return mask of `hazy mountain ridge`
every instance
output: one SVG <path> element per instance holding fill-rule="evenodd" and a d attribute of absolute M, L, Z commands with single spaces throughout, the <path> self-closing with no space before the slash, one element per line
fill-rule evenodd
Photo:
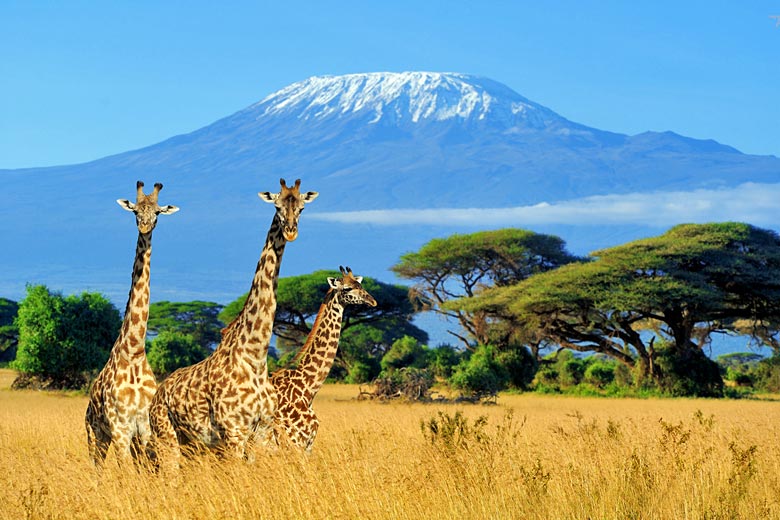
<path fill-rule="evenodd" d="M 303 179 L 302 187 L 322 194 L 302 218 L 300 238 L 286 252 L 282 276 L 348 264 L 361 274 L 389 279 L 387 269 L 402 254 L 432 238 L 464 229 L 420 226 L 400 228 L 325 223 L 306 217 L 316 212 L 404 208 L 499 208 L 569 200 L 596 195 L 732 187 L 747 182 L 780 183 L 780 158 L 748 155 L 715 141 L 688 138 L 671 132 L 647 132 L 632 136 L 592 128 L 576 123 L 492 80 L 459 74 L 413 72 L 360 74 L 310 78 L 268 95 L 261 101 L 205 127 L 150 146 L 78 165 L 0 171 L 6 192 L 12 194 L 0 208 L 2 234 L 17 245 L 15 253 L 2 253 L 5 274 L 0 276 L 0 296 L 18 297 L 27 281 L 49 283 L 56 288 L 85 288 L 107 292 L 116 301 L 123 302 L 134 243 L 132 220 L 113 203 L 116 198 L 132 198 L 136 179 L 165 184 L 159 200 L 180 206 L 182 211 L 160 223 L 154 237 L 153 300 L 197 297 L 225 302 L 247 289 L 272 213 L 254 194 L 278 188 L 278 178 Z M 661 232 L 656 229 L 585 227 L 550 226 L 536 230 L 557 233 L 583 252 L 637 236 Z M 470 230 L 481 229 L 476 220 Z"/>

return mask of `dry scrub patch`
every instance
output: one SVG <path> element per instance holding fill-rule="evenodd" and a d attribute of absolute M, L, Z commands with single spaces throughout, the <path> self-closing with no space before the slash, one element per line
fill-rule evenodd
<path fill-rule="evenodd" d="M 351 400 L 358 394 L 358 387 L 326 385 L 314 403 L 322 425 L 311 457 L 285 452 L 258 455 L 254 464 L 223 462 L 204 457 L 188 462 L 176 483 L 133 469 L 123 471 L 110 464 L 99 479 L 88 461 L 83 421 L 87 398 L 37 392 L 0 390 L 0 470 L 5 484 L 0 499 L 0 518 L 175 518 L 180 519 L 213 518 L 486 518 L 657 519 L 780 518 L 780 403 L 755 401 L 590 399 L 528 395 L 500 396 L 497 406 L 380 403 Z"/>

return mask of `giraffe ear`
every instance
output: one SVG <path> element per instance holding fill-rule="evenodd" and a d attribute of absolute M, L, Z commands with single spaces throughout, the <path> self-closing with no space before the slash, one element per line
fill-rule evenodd
<path fill-rule="evenodd" d="M 172 214 L 178 211 L 179 211 L 180 208 L 176 206 L 172 205 L 168 205 L 166 206 L 161 208 L 160 213 L 161 214 L 167 215 Z"/>
<path fill-rule="evenodd" d="M 357 282 L 358 283 L 362 283 L 363 277 L 361 276 L 357 276 L 355 277 L 354 277 Z"/>
<path fill-rule="evenodd" d="M 128 211 L 133 212 L 135 208 L 135 204 L 130 201 L 126 199 L 118 199 L 117 202 L 122 208 Z"/>
<path fill-rule="evenodd" d="M 274 203 L 277 199 L 279 194 L 267 192 L 259 192 L 258 195 L 261 199 L 262 200 L 269 203 Z"/>
<path fill-rule="evenodd" d="M 304 203 L 308 203 L 314 201 L 312 200 L 316 199 L 319 194 L 319 193 L 314 191 L 310 191 L 304 194 L 302 199 Z"/>
<path fill-rule="evenodd" d="M 327 280 L 330 287 L 330 288 L 334 289 L 338 289 L 341 285 L 340 280 L 334 277 L 328 277 Z"/>

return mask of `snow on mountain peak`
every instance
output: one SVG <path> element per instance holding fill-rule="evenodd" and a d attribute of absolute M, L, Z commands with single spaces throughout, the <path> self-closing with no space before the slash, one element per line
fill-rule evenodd
<path fill-rule="evenodd" d="M 260 115 L 293 114 L 298 118 L 306 120 L 361 113 L 370 113 L 370 122 L 375 123 L 388 116 L 395 121 L 409 120 L 415 123 L 425 120 L 474 119 L 498 118 L 507 122 L 518 119 L 543 125 L 545 120 L 561 118 L 548 109 L 526 99 L 504 85 L 485 78 L 455 73 L 412 72 L 394 73 L 383 72 L 332 76 L 317 76 L 288 86 L 270 95 L 253 107 Z"/>

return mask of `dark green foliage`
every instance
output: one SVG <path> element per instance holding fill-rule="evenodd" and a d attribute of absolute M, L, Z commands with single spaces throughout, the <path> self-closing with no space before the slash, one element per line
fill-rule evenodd
<path fill-rule="evenodd" d="M 18 304 L 10 299 L 0 298 L 0 364 L 15 360 L 18 341 L 19 331 L 15 321 L 18 311 Z"/>
<path fill-rule="evenodd" d="M 533 276 L 515 285 L 490 289 L 475 297 L 451 302 L 446 306 L 473 313 L 481 313 L 507 324 L 516 332 L 515 338 L 529 342 L 545 341 L 575 350 L 602 353 L 639 372 L 635 380 L 642 384 L 652 383 L 671 393 L 690 392 L 694 395 L 721 395 L 723 383 L 702 351 L 714 332 L 750 333 L 760 343 L 779 350 L 778 329 L 780 322 L 780 238 L 774 232 L 739 223 L 676 226 L 661 236 L 637 241 L 593 253 L 594 262 L 571 264 Z M 693 374 L 678 385 L 668 379 L 684 375 L 688 369 Z M 656 363 L 657 343 L 668 346 Z"/>
<path fill-rule="evenodd" d="M 86 384 L 90 374 L 102 368 L 117 337 L 121 322 L 118 310 L 101 294 L 84 292 L 79 296 L 72 295 L 65 297 L 58 293 L 51 293 L 45 285 L 27 286 L 27 296 L 19 305 L 17 323 L 19 327 L 19 345 L 16 359 L 12 365 L 14 369 L 45 381 L 50 386 L 68 388 L 79 388 Z"/>
<path fill-rule="evenodd" d="M 147 359 L 157 378 L 163 378 L 179 368 L 192 365 L 204 359 L 209 355 L 210 351 L 197 342 L 192 335 L 170 330 L 164 330 L 155 339 L 148 344 Z"/>
<path fill-rule="evenodd" d="M 468 359 L 464 359 L 455 369 L 449 381 L 452 386 L 468 395 L 477 396 L 491 396 L 508 387 L 510 376 L 505 366 L 499 362 L 499 351 L 493 346 L 480 344 Z"/>
<path fill-rule="evenodd" d="M 780 355 L 776 354 L 768 358 L 761 360 L 756 367 L 754 373 L 755 387 L 760 390 L 775 393 L 780 393 Z"/>
<path fill-rule="evenodd" d="M 382 358 L 380 365 L 383 372 L 387 372 L 406 367 L 423 368 L 427 366 L 428 356 L 428 349 L 419 343 L 415 338 L 409 336 L 405 336 L 393 342 L 391 347 Z"/>
<path fill-rule="evenodd" d="M 680 353 L 671 348 L 662 348 L 657 352 L 656 363 L 662 374 L 658 383 L 659 389 L 667 395 L 676 396 L 722 397 L 724 389 L 723 381 L 717 363 L 708 358 L 701 350 L 687 349 Z"/>
<path fill-rule="evenodd" d="M 241 296 L 222 307 L 222 308 L 217 317 L 220 321 L 226 325 L 230 324 L 240 313 L 243 308 L 248 296 L 248 291 Z"/>
<path fill-rule="evenodd" d="M 583 381 L 589 362 L 589 360 L 572 356 L 570 359 L 566 360 L 559 364 L 560 370 L 560 376 L 561 383 L 565 386 L 574 386 L 578 385 Z"/>
<path fill-rule="evenodd" d="M 380 361 L 382 356 L 391 343 L 387 342 L 388 331 L 375 326 L 363 325 L 358 325 L 342 332 L 339 347 L 334 365 L 329 376 L 333 379 L 357 384 L 369 382 L 378 376 L 381 370 Z"/>
<path fill-rule="evenodd" d="M 544 359 L 541 363 L 533 381 L 536 391 L 544 393 L 560 392 L 589 395 L 605 395 L 632 394 L 633 379 L 630 371 L 623 365 L 604 355 L 592 355 L 579 357 L 569 350 L 563 350 Z"/>
<path fill-rule="evenodd" d="M 166 332 L 173 332 L 191 336 L 194 341 L 204 349 L 213 349 L 221 340 L 220 330 L 225 326 L 219 317 L 222 305 L 212 302 L 197 301 L 185 302 L 176 302 L 162 301 L 151 304 L 149 309 L 148 332 L 159 334 Z"/>
<path fill-rule="evenodd" d="M 615 379 L 616 366 L 614 362 L 605 361 L 594 361 L 586 368 L 583 381 L 599 389 L 603 389 L 613 382 Z"/>
<path fill-rule="evenodd" d="M 725 375 L 725 379 L 741 387 L 756 385 L 759 367 L 761 363 L 765 358 L 759 354 L 747 352 L 738 352 L 719 356 L 716 361 Z"/>
<path fill-rule="evenodd" d="M 536 359 L 531 353 L 528 348 L 520 346 L 509 346 L 509 347 L 499 350 L 496 357 L 496 361 L 503 367 L 508 375 L 508 387 L 516 389 L 527 389 L 531 383 L 536 373 L 538 367 L 538 363 Z"/>
<path fill-rule="evenodd" d="M 457 320 L 469 337 L 460 337 L 467 349 L 473 348 L 473 342 L 484 344 L 490 341 L 490 325 L 479 312 L 475 313 L 442 305 L 449 300 L 473 296 L 486 287 L 501 287 L 511 285 L 538 273 L 547 271 L 579 259 L 566 251 L 563 240 L 554 236 L 539 234 L 520 229 L 503 229 L 462 235 L 456 234 L 446 238 L 431 240 L 417 252 L 405 254 L 392 270 L 401 277 L 416 281 L 410 293 L 420 308 L 436 312 Z"/>
<path fill-rule="evenodd" d="M 433 376 L 444 379 L 448 379 L 452 374 L 455 366 L 459 364 L 463 356 L 463 352 L 457 350 L 450 345 L 441 345 L 437 347 L 429 350 L 428 361 L 428 368 Z"/>
<path fill-rule="evenodd" d="M 374 359 L 366 359 L 364 360 L 356 360 L 349 364 L 344 372 L 343 379 L 344 382 L 354 384 L 360 384 L 367 383 L 375 379 L 381 371 L 378 362 Z"/>

